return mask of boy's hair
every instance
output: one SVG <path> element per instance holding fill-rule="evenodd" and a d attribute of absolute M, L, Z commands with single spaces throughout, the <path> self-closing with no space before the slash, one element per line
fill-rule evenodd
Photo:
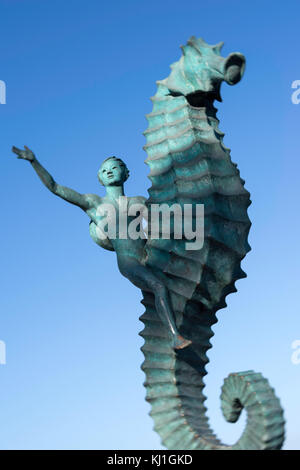
<path fill-rule="evenodd" d="M 121 166 L 125 168 L 125 178 L 124 182 L 128 179 L 129 175 L 129 171 L 124 161 L 119 158 L 118 158 L 115 156 L 110 156 L 103 161 L 97 174 L 98 175 L 98 179 L 101 184 L 104 185 L 102 180 L 101 179 L 100 171 L 104 163 L 108 161 L 109 160 L 113 160 L 119 163 L 120 165 Z"/>

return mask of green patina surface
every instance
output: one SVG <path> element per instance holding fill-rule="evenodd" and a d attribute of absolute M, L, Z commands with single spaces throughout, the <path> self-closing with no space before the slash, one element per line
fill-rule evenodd
<path fill-rule="evenodd" d="M 240 80 L 244 72 L 245 60 L 241 53 L 233 53 L 224 59 L 220 54 L 222 44 L 211 46 L 201 39 L 191 38 L 182 49 L 182 55 L 179 61 L 171 65 L 171 72 L 168 78 L 157 82 L 157 92 L 152 99 L 154 109 L 147 117 L 149 125 L 145 133 L 147 142 L 145 146 L 151 181 L 148 204 L 165 202 L 169 204 L 202 203 L 205 208 L 205 235 L 203 248 L 198 251 L 185 251 L 185 240 L 149 240 L 146 245 L 149 265 L 163 273 L 164 281 L 168 288 L 181 334 L 192 341 L 192 346 L 176 352 L 172 349 L 167 330 L 156 315 L 153 295 L 144 292 L 143 303 L 147 309 L 141 318 L 145 326 L 141 334 L 146 341 L 142 349 L 146 358 L 142 366 L 146 376 L 147 399 L 153 408 L 150 413 L 164 445 L 170 449 L 281 449 L 284 437 L 284 424 L 283 413 L 280 403 L 273 390 L 261 374 L 250 371 L 229 375 L 222 388 L 221 405 L 226 421 L 235 422 L 244 407 L 247 413 L 247 426 L 241 437 L 235 445 L 227 446 L 219 441 L 209 426 L 204 403 L 207 397 L 203 394 L 205 369 L 208 359 L 206 354 L 211 345 L 209 340 L 213 336 L 212 325 L 217 322 L 216 311 L 226 306 L 225 297 L 230 293 L 236 291 L 235 282 L 246 275 L 240 267 L 242 260 L 250 249 L 247 239 L 250 226 L 247 210 L 250 203 L 250 196 L 235 164 L 231 161 L 230 152 L 222 142 L 224 134 L 219 130 L 214 101 L 221 100 L 220 89 L 223 80 L 232 86 Z"/>
<path fill-rule="evenodd" d="M 153 110 L 147 117 L 149 125 L 145 135 L 151 184 L 148 201 L 141 196 L 127 199 L 129 205 L 139 203 L 151 212 L 152 204 L 180 205 L 189 204 L 194 208 L 199 204 L 204 204 L 204 246 L 197 250 L 186 250 L 186 239 L 155 239 L 123 240 L 119 237 L 102 240 L 99 236 L 99 209 L 109 202 L 119 211 L 119 198 L 124 196 L 124 183 L 129 175 L 125 162 L 114 157 L 103 162 L 98 173 L 99 180 L 107 189 L 104 198 L 94 194 L 81 194 L 57 183 L 26 146 L 24 150 L 12 147 L 18 157 L 29 161 L 46 187 L 54 194 L 79 207 L 90 217 L 90 233 L 94 241 L 103 248 L 116 252 L 120 272 L 142 290 L 146 309 L 140 320 L 146 325 L 140 334 L 145 340 L 142 350 L 145 357 L 142 367 L 146 375 L 145 385 L 156 430 L 167 448 L 185 450 L 200 449 L 281 449 L 284 437 L 284 419 L 279 400 L 265 378 L 261 374 L 249 371 L 229 375 L 222 388 L 221 405 L 226 421 L 235 422 L 245 407 L 248 417 L 245 431 L 235 445 L 228 446 L 220 442 L 209 427 L 203 391 L 207 351 L 211 346 L 212 327 L 217 321 L 216 312 L 226 306 L 225 297 L 236 290 L 234 282 L 246 276 L 241 267 L 241 261 L 250 249 L 247 239 L 251 223 L 247 214 L 250 198 L 236 165 L 231 161 L 230 152 L 223 144 L 223 133 L 219 130 L 214 101 L 221 100 L 220 89 L 223 80 L 230 85 L 238 83 L 244 72 L 245 60 L 242 54 L 234 53 L 225 58 L 220 55 L 222 44 L 211 46 L 201 39 L 191 38 L 182 49 L 182 58 L 172 65 L 169 77 L 157 82 L 157 94 L 152 98 Z"/>

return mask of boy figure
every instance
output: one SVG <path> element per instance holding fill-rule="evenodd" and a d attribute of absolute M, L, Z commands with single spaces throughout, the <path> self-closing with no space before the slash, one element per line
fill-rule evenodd
<path fill-rule="evenodd" d="M 98 178 L 101 184 L 105 186 L 106 192 L 104 198 L 94 194 L 81 194 L 71 189 L 58 184 L 36 158 L 34 154 L 28 147 L 24 146 L 25 151 L 12 146 L 12 151 L 21 159 L 29 161 L 45 186 L 54 194 L 79 207 L 85 211 L 95 225 L 99 224 L 101 208 L 110 205 L 114 206 L 118 218 L 121 198 L 126 198 L 128 208 L 134 204 L 145 206 L 145 197 L 126 197 L 124 193 L 124 182 L 129 178 L 129 170 L 121 159 L 114 157 L 107 158 L 102 164 L 98 172 Z M 184 338 L 178 332 L 170 302 L 167 289 L 163 283 L 144 263 L 144 247 L 146 240 L 142 238 L 135 239 L 127 238 L 119 238 L 119 227 L 117 223 L 116 230 L 116 236 L 108 239 L 117 255 L 118 266 L 121 273 L 140 289 L 152 292 L 155 297 L 156 310 L 160 318 L 172 334 L 174 349 L 181 349 L 191 344 L 191 341 Z M 128 225 L 133 218 L 129 216 L 126 220 Z"/>

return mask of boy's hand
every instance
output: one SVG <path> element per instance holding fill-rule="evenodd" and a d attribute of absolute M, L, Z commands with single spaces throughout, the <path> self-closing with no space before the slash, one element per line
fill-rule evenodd
<path fill-rule="evenodd" d="M 21 159 L 27 160 L 31 162 L 33 162 L 35 159 L 36 158 L 33 152 L 26 146 L 24 146 L 24 148 L 25 150 L 18 149 L 17 147 L 13 146 L 12 149 L 13 152 L 18 155 L 18 158 Z"/>

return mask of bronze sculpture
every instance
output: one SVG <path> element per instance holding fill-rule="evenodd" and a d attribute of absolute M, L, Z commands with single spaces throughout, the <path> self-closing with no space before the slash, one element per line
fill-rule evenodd
<path fill-rule="evenodd" d="M 213 335 L 211 327 L 217 321 L 216 312 L 226 306 L 225 297 L 236 290 L 234 282 L 246 276 L 239 265 L 250 249 L 247 239 L 250 226 L 247 210 L 250 203 L 250 196 L 222 140 L 224 134 L 219 129 L 214 100 L 221 101 L 220 87 L 223 80 L 230 85 L 238 83 L 244 73 L 245 59 L 241 53 L 232 53 L 225 59 L 220 54 L 222 43 L 210 47 L 204 40 L 192 37 L 182 49 L 183 54 L 179 61 L 173 64 L 168 78 L 157 82 L 158 90 L 153 99 L 153 111 L 147 117 L 149 126 L 145 134 L 147 142 L 145 147 L 152 185 L 147 202 L 143 197 L 130 198 L 129 205 L 138 204 L 151 212 L 155 205 L 165 204 L 170 208 L 175 204 L 181 208 L 188 204 L 194 209 L 200 204 L 205 206 L 204 229 L 204 244 L 197 249 L 187 250 L 185 237 L 178 238 L 175 217 L 171 222 L 171 234 L 170 238 L 152 236 L 151 226 L 148 238 L 120 239 L 118 225 L 116 237 L 103 237 L 97 228 L 103 217 L 100 208 L 103 203 L 109 203 L 118 211 L 120 198 L 124 197 L 123 184 L 129 175 L 123 160 L 111 157 L 104 161 L 97 175 L 108 191 L 104 199 L 92 194 L 83 195 L 57 184 L 28 148 L 22 149 L 12 148 L 19 157 L 30 161 L 45 185 L 57 195 L 82 208 L 91 219 L 90 232 L 93 239 L 102 247 L 116 251 L 120 271 L 142 290 L 146 310 L 140 319 L 146 324 L 142 334 L 146 342 L 142 348 L 145 358 L 142 367 L 146 374 L 147 399 L 152 405 L 151 414 L 164 445 L 171 449 L 280 449 L 284 438 L 284 422 L 282 409 L 274 391 L 261 374 L 250 371 L 230 375 L 225 381 L 222 391 L 222 410 L 227 421 L 235 422 L 244 407 L 248 414 L 248 423 L 242 436 L 234 446 L 226 446 L 219 441 L 209 427 L 204 404 L 205 398 L 203 392 L 207 349 L 211 348 L 209 340 Z M 196 222 L 196 211 L 190 213 L 191 222 Z M 158 233 L 162 236 L 163 228 L 160 224 Z"/>

